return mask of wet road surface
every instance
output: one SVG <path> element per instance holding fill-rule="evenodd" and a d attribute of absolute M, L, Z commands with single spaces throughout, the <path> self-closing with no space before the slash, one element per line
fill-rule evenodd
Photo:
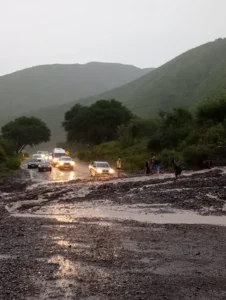
<path fill-rule="evenodd" d="M 79 161 L 75 161 L 75 166 L 73 171 L 69 170 L 59 170 L 58 168 L 54 167 L 52 168 L 52 172 L 40 172 L 39 173 L 37 169 L 30 169 L 29 171 L 31 179 L 36 182 L 47 181 L 68 181 L 72 180 L 89 178 L 90 176 L 89 170 L 88 168 L 88 164 Z M 24 163 L 22 168 L 26 169 L 27 167 L 26 163 Z"/>
<path fill-rule="evenodd" d="M 118 179 L 107 181 L 95 181 L 90 179 L 85 165 L 80 165 L 71 178 L 70 172 L 62 172 L 54 168 L 53 173 L 39 173 L 33 169 L 30 173 L 33 182 L 21 191 L 0 194 L 0 299 L 59 299 L 100 300 L 141 299 L 152 300 L 226 299 L 226 251 L 226 195 L 225 191 L 226 181 L 225 169 L 215 169 L 207 172 L 189 173 L 176 183 L 172 179 L 172 173 L 159 176 Z"/>

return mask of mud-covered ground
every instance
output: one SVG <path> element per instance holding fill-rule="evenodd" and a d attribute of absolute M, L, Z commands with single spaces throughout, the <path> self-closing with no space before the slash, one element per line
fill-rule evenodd
<path fill-rule="evenodd" d="M 206 173 L 188 174 L 175 184 L 171 175 L 158 178 L 132 178 L 108 181 L 76 180 L 69 182 L 45 183 L 31 185 L 28 181 L 26 190 L 8 191 L 0 194 L 0 299 L 79 299 L 83 300 L 126 299 L 186 299 L 226 299 L 226 212 L 225 207 L 226 195 L 224 191 L 226 175 L 222 170 L 216 169 Z"/>

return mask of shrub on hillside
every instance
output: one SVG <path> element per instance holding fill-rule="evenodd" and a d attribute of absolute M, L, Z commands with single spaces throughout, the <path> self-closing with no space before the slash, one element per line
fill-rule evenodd
<path fill-rule="evenodd" d="M 210 148 L 206 147 L 208 146 L 200 145 L 193 145 L 184 149 L 183 153 L 183 157 L 184 161 L 188 166 L 193 167 L 201 167 L 203 166 L 203 162 L 207 159 L 210 153 Z"/>
<path fill-rule="evenodd" d="M 4 164 L 5 167 L 10 170 L 18 170 L 20 168 L 21 160 L 20 158 L 15 156 L 16 157 L 12 157 L 8 158 Z"/>

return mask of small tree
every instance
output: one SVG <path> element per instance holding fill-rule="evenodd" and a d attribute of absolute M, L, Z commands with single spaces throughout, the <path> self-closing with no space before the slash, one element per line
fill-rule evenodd
<path fill-rule="evenodd" d="M 46 124 L 44 122 L 37 118 L 33 117 L 20 117 L 10 122 L 3 126 L 1 130 L 3 138 L 5 138 L 10 141 L 15 145 L 15 148 L 18 153 L 22 151 L 28 145 L 32 147 L 39 144 L 43 142 L 46 142 L 50 140 L 50 131 Z"/>

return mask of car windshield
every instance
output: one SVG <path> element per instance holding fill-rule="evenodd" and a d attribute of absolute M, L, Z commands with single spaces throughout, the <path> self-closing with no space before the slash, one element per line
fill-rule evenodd
<path fill-rule="evenodd" d="M 59 160 L 61 161 L 69 161 L 73 160 L 69 157 L 64 157 Z"/>
<path fill-rule="evenodd" d="M 33 158 L 41 158 L 41 155 L 40 154 L 37 154 L 33 155 Z"/>
<path fill-rule="evenodd" d="M 61 157 L 65 155 L 65 153 L 54 153 L 54 157 L 56 158 Z"/>
<path fill-rule="evenodd" d="M 38 151 L 37 154 L 48 154 L 48 151 Z"/>
<path fill-rule="evenodd" d="M 110 167 L 108 163 L 106 162 L 100 162 L 96 163 L 96 166 L 100 168 L 109 168 Z"/>

